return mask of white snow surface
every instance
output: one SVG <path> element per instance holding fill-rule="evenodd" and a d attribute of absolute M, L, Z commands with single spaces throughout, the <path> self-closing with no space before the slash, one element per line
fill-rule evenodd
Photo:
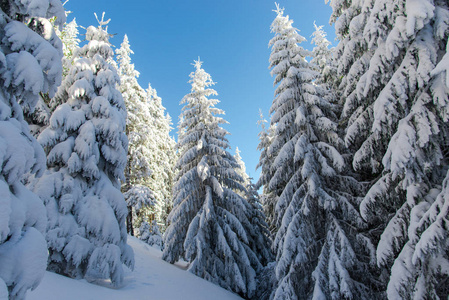
<path fill-rule="evenodd" d="M 125 276 L 124 283 L 119 289 L 114 289 L 109 281 L 100 281 L 95 284 L 89 283 L 85 280 L 75 280 L 47 271 L 41 283 L 34 291 L 28 292 L 26 300 L 58 300 L 62 299 L 69 300 L 95 300 L 99 299 L 116 300 L 146 299 L 159 300 L 170 300 L 179 299 L 188 300 L 193 299 L 198 300 L 205 299 L 224 300 L 241 299 L 240 297 L 216 285 L 196 276 L 185 270 L 187 266 L 185 262 L 179 262 L 174 265 L 169 264 L 161 259 L 162 255 L 161 251 L 148 245 L 134 237 L 128 236 L 128 244 L 133 248 L 135 255 L 135 271 L 125 268 Z"/>

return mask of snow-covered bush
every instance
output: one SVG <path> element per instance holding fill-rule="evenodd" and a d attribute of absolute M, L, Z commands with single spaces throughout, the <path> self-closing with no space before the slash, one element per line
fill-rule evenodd
<path fill-rule="evenodd" d="M 140 227 L 139 228 L 139 239 L 145 242 L 151 246 L 155 246 L 161 249 L 162 251 L 163 247 L 163 240 L 157 223 L 154 219 L 150 225 L 148 222 L 144 221 L 142 222 Z"/>

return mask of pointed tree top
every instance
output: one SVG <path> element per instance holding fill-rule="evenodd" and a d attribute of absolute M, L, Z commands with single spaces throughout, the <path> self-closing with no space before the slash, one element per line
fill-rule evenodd
<path fill-rule="evenodd" d="M 285 8 L 280 8 L 279 3 L 275 2 L 276 8 L 276 10 L 272 10 L 277 13 L 277 14 L 282 16 Z"/>
<path fill-rule="evenodd" d="M 241 152 L 237 146 L 235 151 L 236 155 L 236 156 L 240 156 L 240 152 Z"/>
<path fill-rule="evenodd" d="M 326 34 L 323 30 L 323 25 L 318 26 L 317 24 L 316 26 L 316 21 L 314 21 L 313 24 L 316 32 L 320 32 L 323 36 L 326 36 Z"/>
<path fill-rule="evenodd" d="M 198 57 L 198 60 L 194 60 L 194 63 L 191 65 L 196 66 L 194 67 L 198 70 L 202 68 L 201 67 L 203 63 L 200 59 L 200 57 Z"/>
<path fill-rule="evenodd" d="M 103 12 L 102 15 L 102 17 L 100 21 L 96 13 L 94 13 L 95 16 L 100 26 L 101 27 L 107 25 L 111 20 L 112 19 L 104 20 L 105 12 Z"/>
<path fill-rule="evenodd" d="M 263 118 L 265 117 L 263 115 L 262 109 L 259 108 L 259 115 L 260 119 L 257 121 L 257 125 L 260 126 L 261 126 L 262 130 L 265 130 L 265 123 L 269 122 Z"/>

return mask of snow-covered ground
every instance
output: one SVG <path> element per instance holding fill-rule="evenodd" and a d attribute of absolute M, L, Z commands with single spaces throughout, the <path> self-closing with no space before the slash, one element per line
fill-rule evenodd
<path fill-rule="evenodd" d="M 128 244 L 134 249 L 135 255 L 135 270 L 133 271 L 126 269 L 124 285 L 119 289 L 114 289 L 109 287 L 107 282 L 92 284 L 84 280 L 75 280 L 46 271 L 44 278 L 36 290 L 27 293 L 27 300 L 62 300 L 77 300 L 81 299 L 86 300 L 100 300 L 104 299 L 109 300 L 124 300 L 141 299 L 164 300 L 179 299 L 188 300 L 193 299 L 198 300 L 205 299 L 223 300 L 242 299 L 236 295 L 196 276 L 184 270 L 185 266 L 182 264 L 172 265 L 166 262 L 161 259 L 161 251 L 153 248 L 133 237 L 128 237 Z"/>

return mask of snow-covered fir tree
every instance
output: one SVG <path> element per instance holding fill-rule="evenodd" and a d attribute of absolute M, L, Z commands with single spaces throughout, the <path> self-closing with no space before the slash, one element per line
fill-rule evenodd
<path fill-rule="evenodd" d="M 150 176 L 146 179 L 148 185 L 154 192 L 156 200 L 156 205 L 154 211 L 154 218 L 164 231 L 167 218 L 167 216 L 171 209 L 172 192 L 174 176 L 174 166 L 176 162 L 177 154 L 175 149 L 176 145 L 175 141 L 170 135 L 172 122 L 169 114 L 165 112 L 165 108 L 162 104 L 162 100 L 157 94 L 156 90 L 149 85 L 146 91 L 149 108 L 152 129 L 154 133 L 153 142 L 151 145 L 150 164 L 152 172 Z"/>
<path fill-rule="evenodd" d="M 443 157 L 438 169 L 447 172 L 441 186 L 436 184 L 432 189 L 428 190 L 424 197 L 416 198 L 422 200 L 412 208 L 409 229 L 409 241 L 401 252 L 392 269 L 392 279 L 389 284 L 388 289 L 389 296 L 393 297 L 397 295 L 412 295 L 416 298 L 421 297 L 426 298 L 443 299 L 448 297 L 449 293 L 448 285 L 449 277 L 448 268 L 449 264 L 448 241 L 449 237 L 445 225 L 449 212 L 449 174 L 447 170 L 448 160 L 448 153 L 444 146 L 448 144 L 449 98 L 449 56 L 446 45 L 446 53 L 431 72 L 430 91 L 432 98 L 429 111 L 435 113 L 435 119 L 438 124 L 438 134 L 432 136 L 424 149 L 419 149 L 420 156 L 426 150 L 432 150 Z M 449 6 L 442 2 L 435 2 L 434 34 L 436 38 L 444 39 L 448 45 Z M 407 246 L 414 250 L 411 259 L 401 260 L 406 255 L 401 255 Z M 426 140 L 419 127 L 417 131 L 419 140 Z M 424 161 L 424 166 L 426 171 L 433 167 Z M 411 113 L 413 119 L 421 121 L 419 117 L 415 118 L 414 113 Z M 411 198 L 407 189 L 407 202 Z M 428 120 L 432 118 L 432 114 L 428 113 Z"/>
<path fill-rule="evenodd" d="M 139 73 L 135 69 L 130 57 L 133 52 L 130 47 L 128 38 L 126 34 L 120 48 L 116 50 L 119 67 L 119 74 L 121 78 L 120 89 L 123 95 L 128 112 L 127 123 L 127 133 L 129 140 L 128 162 L 125 171 L 126 182 L 122 185 L 122 190 L 127 196 L 129 190 L 137 185 L 139 194 L 145 186 L 152 194 L 151 205 L 145 205 L 138 214 L 129 205 L 128 223 L 128 232 L 134 235 L 134 229 L 138 229 L 143 220 L 150 222 L 155 219 L 160 226 L 165 225 L 166 213 L 170 205 L 171 193 L 173 178 L 173 171 L 175 160 L 175 141 L 170 137 L 171 123 L 170 116 L 165 113 L 161 98 L 157 96 L 157 92 L 149 85 L 147 90 L 142 89 L 137 80 Z M 133 213 L 137 218 L 133 219 Z"/>
<path fill-rule="evenodd" d="M 337 91 L 337 84 L 338 80 L 336 75 L 338 62 L 336 62 L 334 55 L 335 48 L 328 49 L 331 44 L 326 38 L 327 34 L 323 31 L 323 26 L 318 26 L 314 23 L 315 32 L 313 33 L 311 42 L 314 46 L 310 62 L 313 68 L 319 73 L 318 77 L 314 80 L 314 84 L 319 86 L 318 90 L 321 96 L 334 105 L 334 110 L 337 115 L 339 115 L 341 109 L 338 101 L 339 97 Z"/>
<path fill-rule="evenodd" d="M 62 46 L 48 18 L 57 17 L 56 23 L 60 26 L 65 22 L 64 8 L 59 0 L 52 1 L 1 1 L 0 6 L 0 152 L 0 293 L 2 299 L 23 299 L 27 291 L 36 287 L 40 282 L 45 272 L 48 256 L 45 239 L 45 232 L 47 224 L 45 208 L 38 196 L 28 190 L 22 183 L 23 176 L 29 172 L 40 175 L 45 169 L 45 154 L 42 148 L 31 134 L 22 112 L 32 112 L 39 99 L 39 93 L 47 93 L 52 96 L 61 82 L 62 66 Z"/>
<path fill-rule="evenodd" d="M 275 35 L 270 41 L 271 51 L 270 60 L 271 75 L 275 76 L 274 85 L 280 84 L 281 89 L 277 88 L 275 92 L 275 98 L 270 109 L 271 119 L 271 125 L 276 126 L 273 138 L 267 152 L 267 156 L 277 157 L 285 145 L 295 136 L 298 131 L 294 116 L 297 106 L 297 99 L 299 96 L 299 79 L 297 75 L 299 68 L 306 68 L 309 73 L 304 73 L 302 81 L 310 82 L 317 75 L 308 66 L 305 57 L 310 55 L 310 52 L 297 45 L 306 39 L 298 34 L 297 29 L 292 26 L 293 21 L 283 14 L 283 10 L 276 4 L 277 8 L 276 12 L 277 16 L 271 25 L 271 30 Z M 269 191 L 279 197 L 290 179 L 294 171 L 291 167 L 294 164 L 285 164 L 283 168 L 272 168 L 274 173 L 266 184 Z M 278 94 L 284 90 L 290 91 L 291 97 L 280 96 Z M 289 117 L 281 121 L 282 117 L 290 111 Z M 292 158 L 285 157 L 287 160 Z"/>
<path fill-rule="evenodd" d="M 162 235 L 159 229 L 159 225 L 157 224 L 156 220 L 152 220 L 151 225 L 148 222 L 144 221 L 142 222 L 140 227 L 139 228 L 139 239 L 145 242 L 151 246 L 154 246 L 163 249 L 163 242 Z"/>
<path fill-rule="evenodd" d="M 127 232 L 132 235 L 135 235 L 136 229 L 140 228 L 140 224 L 149 216 L 147 216 L 148 210 L 154 214 L 156 205 L 156 201 L 154 197 L 154 193 L 147 186 L 143 185 L 134 185 L 130 187 L 130 188 L 123 192 L 124 197 L 127 204 L 128 211 L 127 218 Z M 138 230 L 138 235 L 142 233 L 142 230 Z M 122 189 L 123 191 L 123 184 Z"/>
<path fill-rule="evenodd" d="M 86 38 L 88 43 L 75 52 L 75 58 L 72 66 L 56 95 L 57 101 L 62 104 L 57 107 L 50 120 L 50 125 L 40 135 L 38 140 L 47 151 L 47 172 L 33 183 L 34 190 L 44 201 L 48 213 L 47 240 L 49 254 L 48 269 L 58 273 L 77 278 L 83 277 L 89 280 L 99 279 L 111 279 L 112 285 L 120 285 L 123 279 L 123 263 L 132 268 L 134 261 L 132 248 L 128 247 L 125 221 L 127 213 L 126 203 L 120 189 L 120 181 L 124 179 L 128 142 L 125 132 L 126 109 L 120 92 L 116 89 L 119 79 L 116 69 L 107 61 L 113 55 L 106 26 L 108 22 L 101 19 L 98 27 L 87 27 Z"/>
<path fill-rule="evenodd" d="M 41 93 L 39 99 L 34 108 L 33 112 L 30 112 L 25 115 L 25 119 L 30 129 L 31 133 L 36 139 L 42 131 L 47 126 L 48 126 L 51 115 L 51 112 L 47 104 L 48 94 Z"/>
<path fill-rule="evenodd" d="M 247 230 L 249 239 L 249 244 L 258 257 L 263 266 L 272 261 L 273 257 L 272 253 L 270 249 L 271 245 L 270 232 L 267 224 L 265 220 L 266 219 L 260 199 L 255 184 L 252 183 L 252 180 L 246 172 L 246 166 L 240 154 L 241 153 L 238 147 L 236 147 L 236 153 L 234 156 L 235 160 L 239 166 L 236 170 L 237 174 L 243 178 L 244 182 L 245 191 L 236 191 L 251 205 L 252 209 L 248 211 L 248 218 L 251 223 Z"/>
<path fill-rule="evenodd" d="M 311 35 L 313 36 L 311 42 L 314 46 L 312 53 L 312 58 L 310 62 L 313 65 L 315 65 L 320 75 L 315 81 L 316 84 L 322 84 L 334 80 L 333 77 L 335 77 L 336 69 L 334 65 L 333 56 L 333 50 L 328 48 L 331 44 L 326 37 L 327 35 L 323 29 L 323 26 L 318 26 L 314 23 L 315 32 Z"/>
<path fill-rule="evenodd" d="M 268 225 L 265 220 L 266 220 L 259 194 L 258 193 L 254 183 L 251 182 L 251 178 L 250 177 L 248 183 L 246 187 L 247 191 L 246 200 L 247 198 L 248 203 L 252 206 L 252 210 L 249 211 L 249 219 L 251 223 L 251 227 L 249 232 L 250 242 L 250 246 L 258 257 L 260 262 L 264 266 L 273 261 L 274 258 L 271 249 L 270 249 L 272 242 L 270 238 L 270 233 Z"/>
<path fill-rule="evenodd" d="M 274 173 L 272 168 L 274 155 L 269 155 L 269 148 L 275 135 L 275 124 L 271 125 L 267 130 L 266 126 L 267 120 L 265 120 L 261 109 L 259 112 L 260 118 L 257 124 L 262 128 L 258 135 L 259 137 L 259 143 L 257 149 L 261 152 L 258 163 L 256 167 L 262 169 L 258 180 L 256 184 L 256 190 L 263 186 L 263 193 L 261 196 L 261 201 L 269 228 L 272 235 L 277 231 L 274 210 L 278 198 L 273 191 L 268 190 L 268 185 Z"/>
<path fill-rule="evenodd" d="M 447 259 L 447 253 L 435 260 L 425 256 L 418 260 L 415 248 L 432 219 L 427 211 L 435 202 L 446 172 L 447 156 L 442 146 L 447 144 L 447 87 L 444 83 L 445 72 L 436 72 L 446 50 L 448 31 L 448 6 L 446 1 L 395 1 L 377 0 L 348 4 L 344 1 L 332 1 L 340 49 L 338 60 L 346 67 L 338 69 L 343 81 L 339 91 L 345 101 L 341 123 L 346 124 L 345 141 L 353 153 L 353 167 L 359 174 L 361 180 L 371 180 L 371 185 L 360 207 L 363 216 L 375 230 L 372 240 L 377 243 L 377 263 L 383 272 L 382 281 L 387 285 L 387 295 L 390 299 L 422 297 L 426 298 L 447 297 L 448 289 L 434 283 L 447 281 L 447 277 L 441 269 L 432 265 L 442 265 Z"/>
<path fill-rule="evenodd" d="M 63 51 L 64 55 L 63 60 L 63 78 L 65 78 L 68 74 L 72 65 L 74 57 L 75 57 L 75 53 L 79 47 L 80 42 L 79 35 L 78 25 L 75 18 L 71 22 L 65 23 L 61 31 L 57 30 L 56 31 L 61 40 L 63 44 Z"/>
<path fill-rule="evenodd" d="M 122 183 L 122 191 L 128 204 L 127 227 L 127 232 L 134 236 L 134 227 L 139 228 L 140 225 L 138 220 L 133 220 L 133 215 L 140 217 L 140 212 L 149 207 L 155 207 L 154 191 L 148 186 L 147 179 L 151 174 L 152 147 L 155 142 L 155 133 L 151 124 L 152 120 L 145 90 L 140 86 L 137 80 L 139 73 L 131 62 L 130 56 L 133 52 L 130 47 L 128 38 L 126 34 L 120 48 L 116 50 L 119 67 L 118 71 L 120 78 L 120 82 L 119 89 L 122 94 L 127 109 L 126 132 L 129 140 L 129 144 L 127 164 L 125 170 L 125 182 Z"/>
<path fill-rule="evenodd" d="M 268 190 L 275 191 L 279 196 L 275 209 L 275 221 L 278 228 L 273 245 L 276 255 L 276 275 L 278 283 L 273 299 L 339 299 L 346 298 L 369 299 L 373 297 L 371 282 L 365 280 L 369 271 L 369 250 L 372 249 L 369 239 L 358 231 L 366 226 L 358 212 L 358 205 L 361 199 L 357 197 L 360 187 L 354 179 L 349 176 L 342 176 L 345 169 L 345 161 L 339 150 L 342 143 L 337 133 L 337 125 L 333 105 L 324 97 L 320 86 L 313 82 L 319 75 L 304 58 L 310 54 L 297 44 L 305 40 L 299 35 L 289 19 L 278 6 L 276 11 L 277 15 L 271 27 L 276 36 L 270 42 L 272 49 L 270 63 L 276 86 L 275 97 L 270 111 L 273 115 L 271 122 L 276 131 L 268 151 L 274 156 L 272 168 L 275 172 L 268 185 Z"/>
<path fill-rule="evenodd" d="M 249 235 L 246 229 L 250 222 L 247 216 L 252 207 L 236 192 L 244 191 L 243 180 L 235 171 L 238 165 L 232 155 L 226 150 L 229 146 L 226 136 L 228 132 L 220 126 L 227 122 L 217 115 L 225 113 L 214 106 L 220 101 L 207 98 L 216 95 L 216 91 L 208 87 L 214 84 L 210 75 L 202 69 L 202 62 L 196 60 L 195 65 L 196 70 L 190 74 L 192 87 L 191 92 L 180 102 L 185 105 L 181 114 L 180 133 L 178 144 L 180 155 L 177 165 L 177 174 L 174 187 L 173 208 L 168 217 L 168 227 L 164 236 L 163 260 L 173 263 L 184 257 L 189 263 L 188 271 L 235 292 L 251 298 L 256 288 L 256 271 L 262 267 L 258 258 L 249 245 Z"/>
<path fill-rule="evenodd" d="M 53 17 L 50 21 L 54 27 L 56 34 L 60 39 L 62 43 L 63 55 L 62 61 L 63 69 L 62 78 L 64 79 L 68 72 L 72 63 L 73 54 L 80 41 L 78 38 L 78 26 L 76 23 L 75 19 L 68 23 L 64 23 L 61 30 L 59 30 L 59 25 L 54 23 L 59 19 Z M 26 120 L 30 127 L 31 133 L 37 138 L 44 128 L 48 126 L 52 111 L 61 103 L 55 103 L 55 98 L 51 99 L 48 93 L 40 93 L 40 97 L 32 112 L 30 110 L 25 116 Z M 66 12 L 67 17 L 69 12 Z"/>
<path fill-rule="evenodd" d="M 248 175 L 246 171 L 246 167 L 244 162 L 240 154 L 241 152 L 237 146 L 236 148 L 234 158 L 237 163 L 239 166 L 236 171 L 238 175 L 242 177 L 245 185 L 249 185 L 250 181 L 250 177 Z"/>

